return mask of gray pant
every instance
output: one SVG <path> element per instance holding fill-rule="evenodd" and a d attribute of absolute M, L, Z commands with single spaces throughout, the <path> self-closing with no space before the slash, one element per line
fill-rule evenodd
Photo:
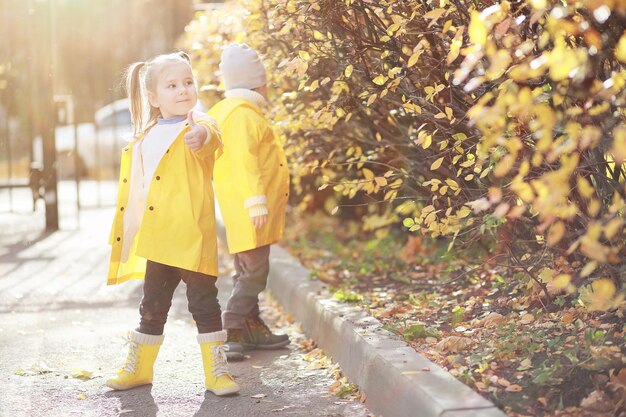
<path fill-rule="evenodd" d="M 239 329 L 244 328 L 245 322 L 245 317 L 259 315 L 258 295 L 265 289 L 269 272 L 269 262 L 270 246 L 269 245 L 238 253 L 234 255 L 235 274 L 233 277 L 233 289 L 222 316 L 224 329 Z"/>

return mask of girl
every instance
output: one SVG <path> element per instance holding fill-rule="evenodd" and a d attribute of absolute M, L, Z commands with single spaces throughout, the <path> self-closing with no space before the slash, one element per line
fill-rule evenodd
<path fill-rule="evenodd" d="M 122 151 L 117 208 L 110 236 L 112 251 L 107 284 L 116 284 L 131 279 L 145 278 L 141 303 L 139 328 L 130 332 L 130 348 L 125 365 L 105 384 L 118 391 L 152 383 L 153 365 L 164 337 L 163 332 L 174 291 L 182 279 L 187 286 L 188 305 L 198 329 L 197 339 L 201 348 L 204 366 L 206 389 L 219 396 L 239 392 L 239 386 L 228 371 L 224 349 L 226 332 L 222 330 L 220 306 L 217 299 L 216 277 L 217 273 L 217 255 L 213 192 L 211 180 L 215 151 L 221 144 L 214 120 L 193 109 L 197 101 L 197 91 L 188 56 L 183 53 L 172 53 L 134 64 L 128 70 L 126 85 L 129 94 L 135 139 Z M 148 120 L 144 122 L 142 115 L 145 96 L 149 105 Z"/>

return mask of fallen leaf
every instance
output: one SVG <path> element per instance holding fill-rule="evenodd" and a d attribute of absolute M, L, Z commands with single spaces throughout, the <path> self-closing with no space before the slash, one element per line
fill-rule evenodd
<path fill-rule="evenodd" d="M 568 324 L 574 321 L 575 320 L 575 316 L 573 314 L 569 313 L 564 313 L 561 319 L 562 322 L 566 324 Z"/>
<path fill-rule="evenodd" d="M 437 343 L 436 348 L 441 351 L 445 351 L 453 353 L 456 353 L 464 350 L 473 344 L 472 340 L 466 337 L 458 336 L 449 336 Z"/>
<path fill-rule="evenodd" d="M 99 376 L 93 372 L 82 369 L 77 368 L 72 369 L 71 377 L 83 380 L 88 380 L 93 379 Z"/>
<path fill-rule="evenodd" d="M 522 387 L 521 386 L 516 384 L 511 384 L 513 385 L 510 385 L 505 388 L 505 391 L 510 392 L 518 392 L 522 391 Z"/>
<path fill-rule="evenodd" d="M 279 412 L 287 410 L 291 408 L 293 408 L 293 406 L 288 406 L 290 405 L 286 406 L 276 409 L 270 410 L 273 412 Z"/>
<path fill-rule="evenodd" d="M 504 322 L 505 318 L 504 316 L 500 314 L 495 312 L 491 312 L 483 319 L 482 320 L 482 324 L 483 326 L 488 328 L 493 327 L 495 327 Z"/>
<path fill-rule="evenodd" d="M 580 406 L 588 411 L 597 412 L 608 412 L 613 410 L 613 404 L 609 400 L 604 392 L 596 390 L 591 392 L 588 396 L 581 401 Z"/>
<path fill-rule="evenodd" d="M 479 390 L 483 391 L 487 390 L 487 385 L 485 383 L 478 381 L 475 384 L 475 385 Z"/>
<path fill-rule="evenodd" d="M 40 375 L 50 373 L 55 371 L 47 365 L 44 361 L 39 361 L 25 369 L 20 368 L 16 370 L 15 374 L 22 376 Z"/>
<path fill-rule="evenodd" d="M 532 367 L 532 363 L 531 359 L 527 358 L 520 362 L 520 366 L 516 369 L 519 371 L 522 371 L 530 369 Z"/>
<path fill-rule="evenodd" d="M 508 387 L 512 384 L 509 381 L 504 378 L 498 378 L 497 383 L 502 386 L 504 387 Z"/>
<path fill-rule="evenodd" d="M 626 390 L 626 367 L 621 369 L 620 370 L 616 375 L 611 374 L 610 377 L 610 385 L 614 386 L 617 389 L 621 388 L 622 389 Z"/>
<path fill-rule="evenodd" d="M 529 324 L 533 322 L 534 321 L 534 317 L 532 314 L 528 313 L 526 314 L 525 314 L 521 317 L 520 322 L 523 324 Z"/>

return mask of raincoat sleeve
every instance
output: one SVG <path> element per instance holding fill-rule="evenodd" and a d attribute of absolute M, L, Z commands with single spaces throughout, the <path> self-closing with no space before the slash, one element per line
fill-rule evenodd
<path fill-rule="evenodd" d="M 267 198 L 265 194 L 265 188 L 262 182 L 259 160 L 259 150 L 263 135 L 263 124 L 243 112 L 240 117 L 236 114 L 230 117 L 226 125 L 222 128 L 224 137 L 228 138 L 229 155 L 230 159 L 232 182 L 237 188 L 244 201 L 244 208 L 247 209 L 253 206 L 267 204 Z"/>
<path fill-rule="evenodd" d="M 221 149 L 222 143 L 221 139 L 221 135 L 216 123 L 212 118 L 207 120 L 197 120 L 196 123 L 201 126 L 205 127 L 207 130 L 207 138 L 205 143 L 195 154 L 199 157 L 203 159 L 210 158 L 214 157 L 215 151 Z"/>

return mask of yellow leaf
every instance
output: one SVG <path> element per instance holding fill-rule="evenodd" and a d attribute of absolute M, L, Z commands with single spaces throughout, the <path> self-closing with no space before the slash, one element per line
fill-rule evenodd
<path fill-rule="evenodd" d="M 451 179 L 446 179 L 445 181 L 452 190 L 455 191 L 458 189 L 459 189 L 458 183 L 455 181 Z"/>
<path fill-rule="evenodd" d="M 626 63 L 626 30 L 622 35 L 616 47 L 615 51 L 615 55 L 617 59 L 623 63 Z"/>
<path fill-rule="evenodd" d="M 588 276 L 597 268 L 598 264 L 596 261 L 591 261 L 584 266 L 580 273 L 580 277 L 584 278 Z"/>
<path fill-rule="evenodd" d="M 572 49 L 565 45 L 565 41 L 556 42 L 555 48 L 549 53 L 549 74 L 552 79 L 556 81 L 560 81 L 572 76 L 575 75 L 575 70 L 582 67 L 587 60 L 586 50 L 582 48 Z"/>
<path fill-rule="evenodd" d="M 501 177 L 507 174 L 512 168 L 515 161 L 515 157 L 511 154 L 507 154 L 497 163 L 494 169 L 494 175 L 497 177 Z"/>
<path fill-rule="evenodd" d="M 379 75 L 372 80 L 372 81 L 374 84 L 382 86 L 386 82 L 388 78 L 386 76 L 382 75 Z"/>
<path fill-rule="evenodd" d="M 430 135 L 426 135 L 423 142 L 422 143 L 422 148 L 425 149 L 429 148 L 432 143 L 432 136 Z"/>
<path fill-rule="evenodd" d="M 301 59 L 305 60 L 303 61 L 308 61 L 310 60 L 310 56 L 308 52 L 304 51 L 299 51 L 299 53 L 298 53 Z"/>
<path fill-rule="evenodd" d="M 547 243 L 552 246 L 556 245 L 562 238 L 565 232 L 565 225 L 562 221 L 558 221 L 552 225 L 549 230 L 547 238 Z"/>
<path fill-rule="evenodd" d="M 433 10 L 432 10 L 423 15 L 424 18 L 427 19 L 431 20 L 429 26 L 433 24 L 445 13 L 446 9 L 442 8 L 438 8 Z"/>
<path fill-rule="evenodd" d="M 422 49 L 419 49 L 411 55 L 408 61 L 407 66 L 409 68 L 415 65 L 419 59 L 423 51 Z"/>
<path fill-rule="evenodd" d="M 464 218 L 468 216 L 471 213 L 471 209 L 469 207 L 465 206 L 463 206 L 456 212 L 456 216 L 459 218 Z"/>
<path fill-rule="evenodd" d="M 448 64 L 451 64 L 459 55 L 462 44 L 463 39 L 463 35 L 465 27 L 460 27 L 457 31 L 450 45 L 450 49 L 446 60 Z"/>
<path fill-rule="evenodd" d="M 438 169 L 441 166 L 444 159 L 444 157 L 441 157 L 432 163 L 430 169 L 431 171 L 434 170 Z"/>
<path fill-rule="evenodd" d="M 314 39 L 319 40 L 324 40 L 325 38 L 325 37 L 322 33 L 315 29 L 313 33 Z"/>
<path fill-rule="evenodd" d="M 408 103 L 403 104 L 403 108 L 410 112 L 417 113 L 415 114 L 420 114 L 423 112 L 422 111 L 421 107 L 413 103 L 407 102 Z"/>
<path fill-rule="evenodd" d="M 593 188 L 585 178 L 579 176 L 577 179 L 577 188 L 580 195 L 586 199 L 588 199 L 594 194 L 594 190 Z"/>
<path fill-rule="evenodd" d="M 604 233 L 607 239 L 612 239 L 617 233 L 621 228 L 623 224 L 623 220 L 619 218 L 616 217 L 609 221 L 604 227 Z"/>
<path fill-rule="evenodd" d="M 612 280 L 607 278 L 601 278 L 584 287 L 579 290 L 579 300 L 588 310 L 595 311 L 605 311 L 613 306 L 613 298 L 616 293 L 616 287 Z"/>
<path fill-rule="evenodd" d="M 353 71 L 353 65 L 348 65 L 345 70 L 344 73 L 344 74 L 346 78 L 350 78 L 351 75 Z"/>
<path fill-rule="evenodd" d="M 366 168 L 365 167 L 362 171 L 366 179 L 370 180 L 374 178 L 374 173 L 370 170 Z"/>
<path fill-rule="evenodd" d="M 571 279 L 571 276 L 567 274 L 560 274 L 554 278 L 551 283 L 552 286 L 557 289 L 564 289 L 568 287 L 570 283 Z"/>
<path fill-rule="evenodd" d="M 613 142 L 611 150 L 611 155 L 616 164 L 621 164 L 626 162 L 626 125 L 622 124 L 613 129 Z"/>
<path fill-rule="evenodd" d="M 381 187 L 388 185 L 386 184 L 388 183 L 386 178 L 382 177 L 375 177 L 374 179 L 377 185 Z"/>
<path fill-rule="evenodd" d="M 479 12 L 472 10 L 471 13 L 471 18 L 468 30 L 470 41 L 473 44 L 482 46 L 485 45 L 487 38 L 487 29 L 484 21 Z"/>

